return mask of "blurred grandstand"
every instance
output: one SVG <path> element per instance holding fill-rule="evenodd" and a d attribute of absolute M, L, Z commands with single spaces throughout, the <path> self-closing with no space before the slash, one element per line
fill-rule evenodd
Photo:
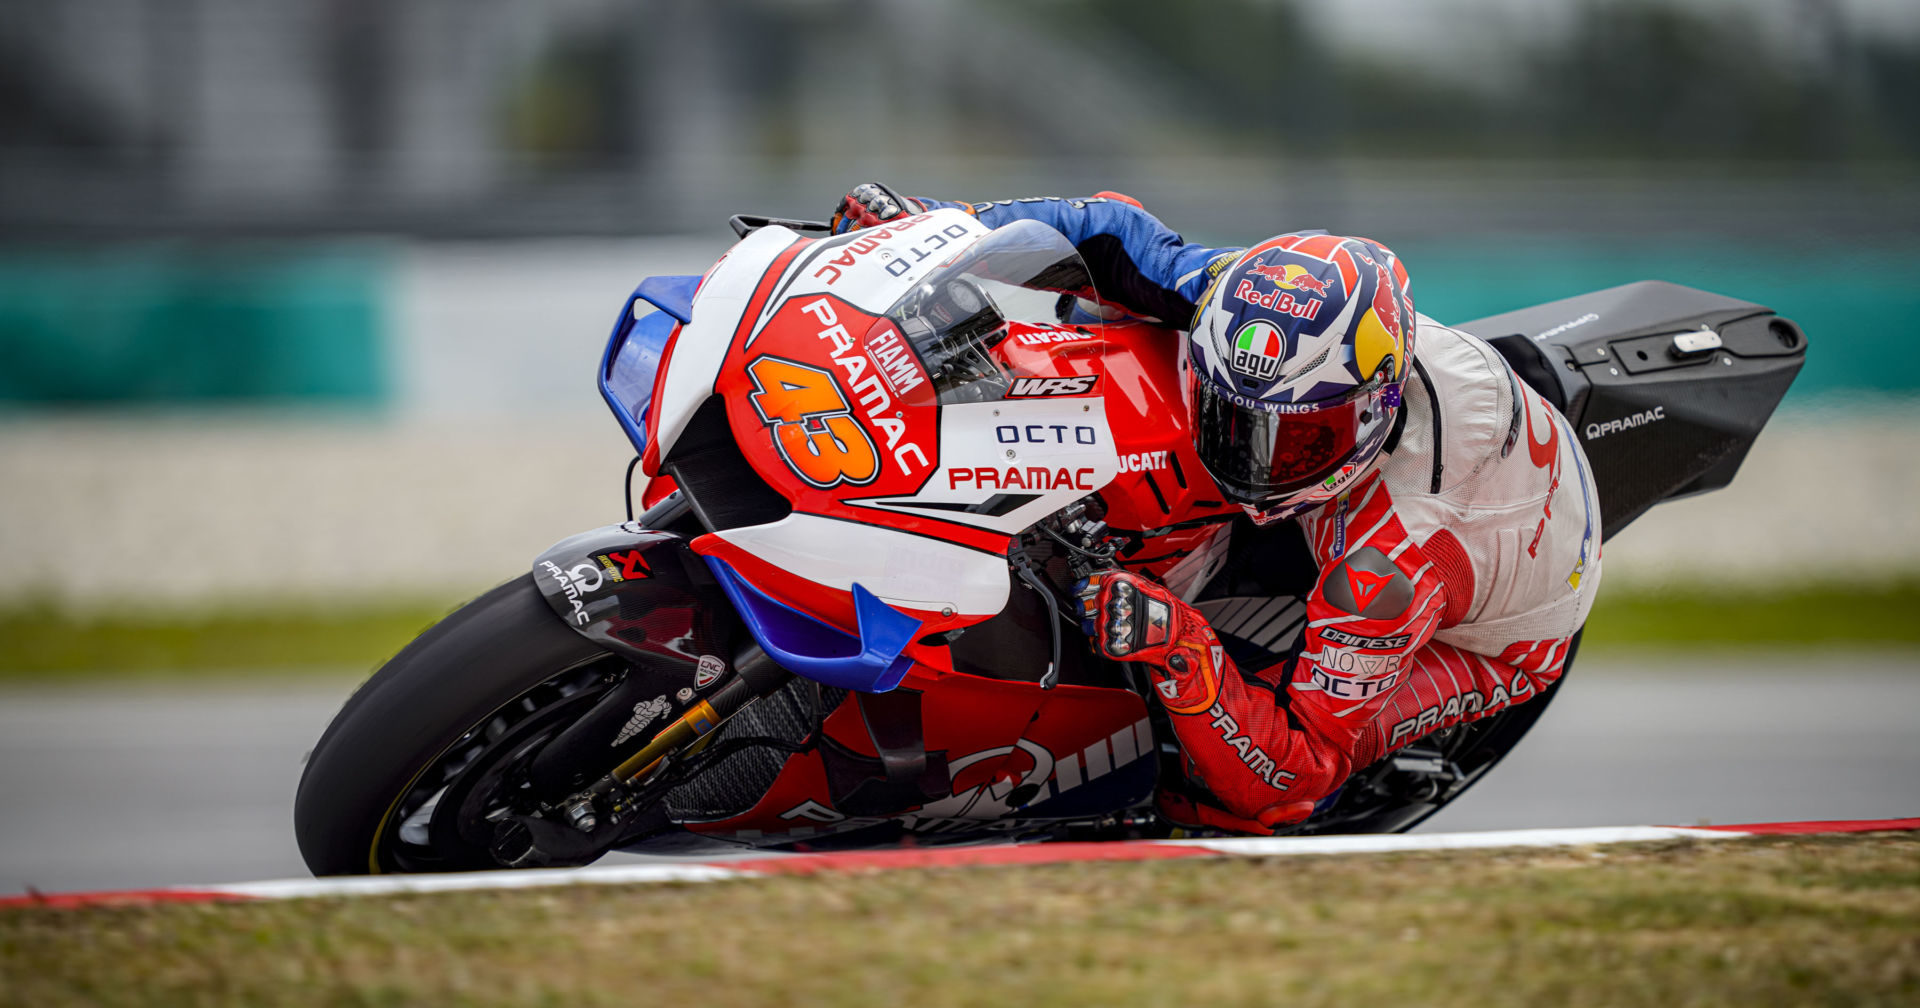
<path fill-rule="evenodd" d="M 880 175 L 926 190 L 987 196 L 1124 186 L 1197 233 L 1233 233 L 1250 212 L 1406 238 L 1491 233 L 1899 234 L 1913 225 L 1920 197 L 1909 184 L 1920 144 L 1920 9 L 1899 0 L 1375 2 L 1354 7 L 1261 0 L 1001 0 L 565 0 L 537 5 L 491 0 L 8 0 L 0 6 L 0 223 L 13 237 L 260 236 L 367 233 L 452 237 L 703 232 L 743 204 L 803 211 L 855 178 Z"/>
<path fill-rule="evenodd" d="M 640 276 L 702 270 L 726 243 L 725 216 L 742 210 L 820 217 L 849 185 L 877 177 L 911 191 L 965 199 L 1122 189 L 1192 237 L 1226 245 L 1301 226 L 1367 234 L 1397 248 L 1412 266 L 1420 309 L 1455 321 L 1650 275 L 1767 303 L 1806 326 L 1815 348 L 1785 418 L 1725 495 L 1659 512 L 1609 550 L 1619 580 L 1791 571 L 1880 577 L 1920 570 L 1920 521 L 1900 512 L 1833 516 L 1825 490 L 1855 484 L 1885 502 L 1920 490 L 1887 456 L 1912 446 L 1920 296 L 1920 7 L 1903 0 L 1381 0 L 1358 6 L 1259 0 L 647 0 L 0 0 L 0 514 L 0 596 L 80 603 L 132 593 L 197 600 L 290 591 L 458 592 L 511 573 L 552 538 L 617 517 L 625 445 L 593 396 L 590 373 L 609 318 Z M 110 578 L 72 560 L 73 543 L 131 561 Z"/>

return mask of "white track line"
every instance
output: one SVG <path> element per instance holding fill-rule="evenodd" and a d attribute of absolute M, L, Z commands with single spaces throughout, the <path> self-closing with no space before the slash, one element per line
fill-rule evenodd
<path fill-rule="evenodd" d="M 529 888 L 572 885 L 611 885 L 658 882 L 701 882 L 763 877 L 766 872 L 746 871 L 715 864 L 691 863 L 481 872 L 431 875 L 277 880 L 190 888 L 255 899 L 274 899 Z M 1463 849 L 1569 847 L 1679 839 L 1725 839 L 1749 835 L 1731 831 L 1648 826 L 1550 829 L 1444 834 L 1301 837 L 1256 837 L 1122 842 L 1100 846 L 1115 848 L 1138 844 L 1205 850 L 1218 855 L 1261 856 L 1330 855 Z M 835 854 L 789 856 L 820 861 L 822 869 L 831 870 Z M 1097 856 L 1062 856 L 1059 861 L 1102 860 Z M 992 848 L 953 848 L 955 855 Z"/>
<path fill-rule="evenodd" d="M 1332 855 L 1475 849 L 1588 847 L 1678 839 L 1715 840 L 1770 834 L 1920 829 L 1920 819 L 1782 823 L 1708 828 L 1645 826 L 1540 829 L 1465 833 L 1304 837 L 1258 837 L 900 849 L 778 856 L 718 863 L 694 862 L 426 875 L 292 879 L 100 893 L 33 894 L 0 898 L 0 908 L 221 900 L 267 900 L 673 882 L 691 883 L 822 872 L 857 872 L 889 869 L 1103 861 L 1167 860 L 1187 857 Z"/>
<path fill-rule="evenodd" d="M 1651 826 L 1564 828 L 1440 834 L 1400 835 L 1395 834 L 1310 837 L 1246 837 L 1152 842 L 1208 849 L 1223 854 L 1258 856 L 1313 855 L 1523 847 L 1557 847 L 1657 841 L 1682 838 L 1719 839 L 1751 835 L 1737 831 Z"/>
<path fill-rule="evenodd" d="M 583 868 L 330 878 L 290 879 L 185 887 L 193 891 L 218 893 L 254 899 L 284 899 L 550 887 L 574 885 L 611 885 L 672 882 L 704 882 L 753 877 L 750 873 L 704 863 L 605 866 Z"/>

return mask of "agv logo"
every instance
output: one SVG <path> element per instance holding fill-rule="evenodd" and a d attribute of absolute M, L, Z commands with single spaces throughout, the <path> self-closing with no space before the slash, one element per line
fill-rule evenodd
<path fill-rule="evenodd" d="M 1268 322 L 1256 320 L 1247 324 L 1238 333 L 1233 341 L 1230 364 L 1233 369 L 1262 381 L 1271 380 L 1278 375 L 1284 348 L 1284 336 L 1277 327 Z"/>

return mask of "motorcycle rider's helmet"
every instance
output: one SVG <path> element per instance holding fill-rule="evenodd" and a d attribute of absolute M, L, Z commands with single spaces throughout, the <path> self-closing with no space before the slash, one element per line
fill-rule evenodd
<path fill-rule="evenodd" d="M 1197 452 L 1224 494 L 1261 523 L 1297 516 L 1336 498 L 1372 470 L 1395 424 L 1412 349 L 1414 322 L 1406 272 L 1391 251 L 1368 239 L 1301 232 L 1276 236 L 1245 251 L 1218 275 L 1198 304 L 1185 358 L 1187 406 Z"/>

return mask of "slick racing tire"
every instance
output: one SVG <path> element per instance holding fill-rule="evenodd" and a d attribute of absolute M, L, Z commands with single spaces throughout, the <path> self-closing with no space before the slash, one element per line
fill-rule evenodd
<path fill-rule="evenodd" d="M 500 788 L 498 777 L 475 782 L 479 765 L 493 757 L 487 747 L 503 740 L 530 747 L 569 722 L 604 688 L 605 669 L 620 662 L 559 621 L 527 574 L 494 589 L 441 620 L 389 661 L 351 696 L 311 752 L 297 792 L 294 815 L 295 836 L 306 864 L 318 876 L 501 868 L 477 834 L 479 822 L 448 825 L 449 815 L 436 807 L 464 794 L 469 804 L 486 798 L 476 787 Z"/>

